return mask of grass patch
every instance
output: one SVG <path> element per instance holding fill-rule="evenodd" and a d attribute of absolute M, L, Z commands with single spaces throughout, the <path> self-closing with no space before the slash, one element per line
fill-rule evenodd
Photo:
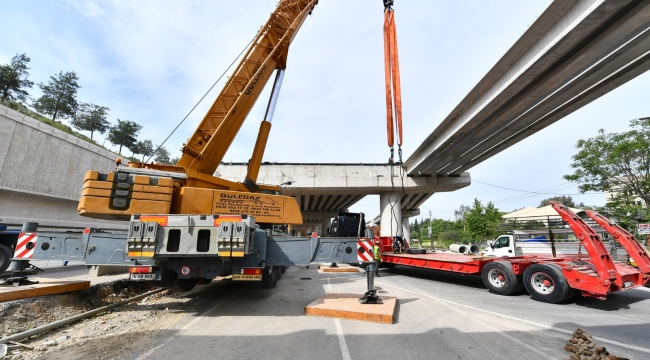
<path fill-rule="evenodd" d="M 106 149 L 106 148 L 82 134 L 75 131 L 70 127 L 64 124 L 50 119 L 28 108 L 24 105 L 20 103 L 4 101 L 0 99 L 0 104 L 8 107 L 20 113 L 40 121 L 60 130 L 79 138 L 93 144 Z"/>

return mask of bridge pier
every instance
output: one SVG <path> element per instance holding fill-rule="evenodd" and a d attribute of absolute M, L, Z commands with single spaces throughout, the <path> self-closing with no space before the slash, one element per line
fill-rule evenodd
<path fill-rule="evenodd" d="M 380 198 L 380 212 L 381 236 L 402 236 L 403 230 L 401 223 L 402 221 L 402 209 L 401 198 L 399 194 L 394 192 L 385 192 L 379 194 Z"/>

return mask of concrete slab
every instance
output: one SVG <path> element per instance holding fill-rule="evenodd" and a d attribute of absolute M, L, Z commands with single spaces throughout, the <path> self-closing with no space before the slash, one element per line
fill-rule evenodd
<path fill-rule="evenodd" d="M 329 293 L 310 304 L 305 307 L 305 315 L 314 316 L 336 318 L 388 324 L 394 324 L 397 314 L 398 309 L 397 305 L 399 302 L 397 298 L 386 296 L 380 296 L 384 304 L 361 304 L 358 299 L 363 296 L 359 294 L 343 293 Z"/>
<path fill-rule="evenodd" d="M 331 273 L 355 273 L 359 272 L 359 268 L 358 267 L 354 267 L 346 264 L 337 264 L 338 267 L 332 267 L 329 265 L 319 265 L 319 268 L 318 268 L 320 272 Z"/>
<path fill-rule="evenodd" d="M 31 281 L 39 281 L 38 284 L 22 286 L 18 286 L 4 285 L 0 286 L 0 302 L 10 301 L 35 297 L 40 296 L 56 294 L 82 290 L 86 289 L 90 287 L 90 281 L 69 281 L 52 279 L 38 278 L 30 278 Z"/>

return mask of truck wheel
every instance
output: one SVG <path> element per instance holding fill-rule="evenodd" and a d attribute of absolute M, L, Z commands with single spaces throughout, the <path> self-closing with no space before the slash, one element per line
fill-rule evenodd
<path fill-rule="evenodd" d="M 515 293 L 519 288 L 519 282 L 512 268 L 512 265 L 507 261 L 492 261 L 485 265 L 482 271 L 482 278 L 485 285 L 491 292 L 501 295 L 510 295 Z"/>
<path fill-rule="evenodd" d="M 570 292 L 570 288 L 566 279 L 564 276 L 560 267 L 554 264 L 533 264 L 524 271 L 524 286 L 529 293 L 535 300 L 548 303 L 557 303 L 562 301 L 567 298 Z"/>
<path fill-rule="evenodd" d="M 171 288 L 172 292 L 186 292 L 192 290 L 196 285 L 197 281 L 193 278 L 184 279 L 180 279 L 176 278 Z"/>
<path fill-rule="evenodd" d="M 12 253 L 11 251 L 7 246 L 0 244 L 0 274 L 5 272 L 11 263 Z"/>
<path fill-rule="evenodd" d="M 271 266 L 263 268 L 262 279 L 262 284 L 263 288 L 267 289 L 271 289 L 275 287 L 278 279 L 278 272 L 277 267 Z"/>

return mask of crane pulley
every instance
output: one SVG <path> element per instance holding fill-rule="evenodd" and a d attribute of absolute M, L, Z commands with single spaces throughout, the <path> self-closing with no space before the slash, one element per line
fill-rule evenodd
<path fill-rule="evenodd" d="M 403 140 L 402 129 L 402 112 L 401 91 L 398 52 L 396 28 L 394 15 L 394 11 L 392 8 L 393 0 L 383 0 L 384 6 L 384 47 L 385 69 L 386 105 L 388 145 L 391 153 L 389 162 L 393 164 L 394 150 L 394 135 L 397 131 L 397 139 L 399 162 L 402 163 L 401 154 L 401 148 Z"/>

